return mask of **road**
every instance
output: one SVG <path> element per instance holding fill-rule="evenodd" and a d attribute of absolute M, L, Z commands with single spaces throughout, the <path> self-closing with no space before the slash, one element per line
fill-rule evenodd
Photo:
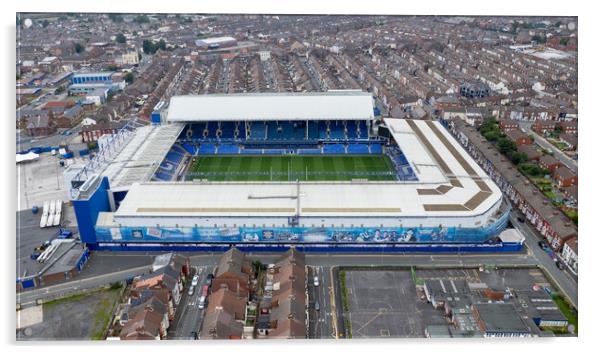
<path fill-rule="evenodd" d="M 308 291 L 308 324 L 309 322 L 308 334 L 309 338 L 335 338 L 334 329 L 332 325 L 333 321 L 332 290 L 330 267 L 319 266 L 315 267 L 308 267 L 307 287 Z M 314 286 L 314 277 L 318 277 L 318 286 Z M 319 310 L 316 310 L 315 303 L 319 303 Z"/>
<path fill-rule="evenodd" d="M 137 275 L 141 275 L 147 273 L 149 269 L 148 265 L 115 272 L 107 274 L 94 276 L 63 283 L 21 292 L 16 294 L 16 299 L 23 307 L 27 306 L 34 305 L 38 299 L 47 299 L 57 297 L 78 291 L 100 287 L 115 282 L 122 281 Z"/>
<path fill-rule="evenodd" d="M 574 160 L 565 154 L 555 146 L 539 135 L 530 129 L 532 122 L 519 122 L 520 127 L 525 130 L 526 134 L 534 137 L 536 144 L 545 149 L 554 152 L 554 156 L 558 159 L 570 169 L 577 174 L 578 170 L 578 163 Z"/>
<path fill-rule="evenodd" d="M 316 270 L 320 281 L 319 294 L 314 293 L 312 299 L 316 298 L 321 301 L 319 309 L 330 309 L 330 287 L 332 283 L 330 276 L 330 268 L 334 266 L 350 266 L 354 265 L 375 266 L 381 265 L 404 266 L 457 266 L 461 267 L 487 265 L 510 266 L 523 265 L 527 266 L 540 264 L 553 278 L 560 289 L 577 308 L 577 282 L 566 273 L 558 269 L 551 258 L 537 246 L 538 238 L 534 231 L 527 225 L 517 222 L 514 215 L 511 216 L 513 223 L 525 235 L 528 252 L 512 253 L 498 253 L 418 254 L 414 253 L 396 254 L 306 254 L 306 264 Z M 143 274 L 149 270 L 148 266 L 142 266 L 99 275 L 95 275 L 51 286 L 27 290 L 17 294 L 17 302 L 24 306 L 35 304 L 36 299 L 43 299 L 79 290 L 90 289 L 117 281 L 121 281 L 136 275 Z M 203 272 L 217 264 L 221 254 L 208 254 L 189 255 L 191 266 L 199 268 L 204 267 Z M 330 337 L 330 324 L 332 316 L 328 310 L 319 315 L 324 321 L 314 329 L 314 334 L 323 337 Z M 260 260 L 264 263 L 273 263 L 281 254 L 250 253 L 246 255 L 251 261 Z M 194 327 L 192 319 L 185 320 L 186 324 L 181 325 L 187 328 Z M 115 261 L 119 262 L 123 257 L 115 257 Z M 181 333 L 189 335 L 190 331 L 186 332 Z M 192 318 L 198 317 L 191 313 Z"/>
<path fill-rule="evenodd" d="M 176 315 L 174 319 L 174 323 L 169 327 L 168 339 L 191 339 L 193 331 L 200 335 L 201 324 L 205 313 L 205 309 L 200 309 L 199 304 L 203 285 L 207 285 L 206 280 L 207 275 L 213 271 L 215 264 L 205 266 L 199 267 L 194 267 L 194 274 L 199 274 L 199 282 L 194 291 L 192 296 L 188 296 L 188 289 L 184 289 L 184 293 L 179 304 Z"/>
<path fill-rule="evenodd" d="M 512 223 L 525 237 L 525 241 L 530 257 L 534 258 L 537 264 L 546 270 L 556 283 L 556 285 L 566 296 L 571 304 L 578 310 L 578 290 L 577 277 L 573 274 L 566 270 L 563 271 L 558 268 L 551 257 L 539 247 L 538 242 L 542 239 L 536 231 L 531 226 L 526 223 L 522 223 L 517 220 L 517 215 L 512 212 L 510 219 Z"/>

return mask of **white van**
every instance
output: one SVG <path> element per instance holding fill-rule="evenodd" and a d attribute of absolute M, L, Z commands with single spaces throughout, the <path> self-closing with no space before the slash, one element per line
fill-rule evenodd
<path fill-rule="evenodd" d="M 199 309 L 204 309 L 206 300 L 206 296 L 201 296 L 199 300 Z"/>

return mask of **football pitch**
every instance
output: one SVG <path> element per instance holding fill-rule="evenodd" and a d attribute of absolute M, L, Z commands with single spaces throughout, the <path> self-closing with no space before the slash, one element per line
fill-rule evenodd
<path fill-rule="evenodd" d="M 317 156 L 281 155 L 251 155 L 237 156 L 198 156 L 192 161 L 186 176 L 186 180 L 235 181 L 293 181 L 297 180 L 306 181 L 336 181 L 365 180 L 388 181 L 397 179 L 392 163 L 386 155 L 321 155 Z"/>

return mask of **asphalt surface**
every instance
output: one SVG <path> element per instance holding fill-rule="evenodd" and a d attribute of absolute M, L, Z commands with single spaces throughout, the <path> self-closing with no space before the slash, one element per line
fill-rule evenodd
<path fill-rule="evenodd" d="M 308 334 L 309 338 L 328 338 L 330 339 L 335 338 L 333 323 L 333 317 L 334 307 L 332 303 L 333 293 L 333 289 L 332 285 L 330 267 L 318 266 L 320 267 L 308 267 L 307 285 L 308 293 Z M 318 277 L 318 286 L 314 286 L 314 277 Z M 315 303 L 319 303 L 319 310 L 316 310 Z"/>
<path fill-rule="evenodd" d="M 560 270 L 556 265 L 553 259 L 539 247 L 538 242 L 543 239 L 529 224 L 518 222 L 516 213 L 512 213 L 510 219 L 512 223 L 525 237 L 525 244 L 528 249 L 529 256 L 541 267 L 545 270 L 555 283 L 555 286 L 565 294 L 572 305 L 578 310 L 578 286 L 576 276 L 567 270 Z M 556 258 L 561 259 L 558 255 Z"/>
<path fill-rule="evenodd" d="M 381 338 L 386 337 L 417 338 L 426 336 L 424 331 L 427 325 L 443 325 L 447 323 L 442 311 L 437 310 L 430 304 L 422 301 L 418 298 L 415 284 L 412 279 L 410 271 L 364 270 L 346 270 L 345 273 L 348 295 L 349 313 L 345 315 L 349 320 L 352 338 Z"/>
<path fill-rule="evenodd" d="M 188 295 L 188 288 L 184 289 L 184 293 L 182 297 L 173 323 L 169 328 L 168 339 L 193 339 L 192 331 L 200 335 L 202 321 L 205 314 L 205 308 L 200 309 L 199 306 L 203 285 L 207 285 L 206 280 L 207 275 L 213 272 L 215 264 L 210 265 L 199 267 L 194 267 L 194 274 L 199 274 L 199 280 L 192 296 Z M 191 276 L 187 285 L 191 284 Z M 208 304 L 206 300 L 205 305 Z"/>

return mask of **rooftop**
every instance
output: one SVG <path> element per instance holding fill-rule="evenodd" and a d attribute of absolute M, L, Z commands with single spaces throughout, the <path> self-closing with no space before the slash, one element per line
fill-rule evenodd
<path fill-rule="evenodd" d="M 522 333 L 529 332 L 529 327 L 526 325 L 517 312 L 513 304 L 509 303 L 481 303 L 473 305 L 478 312 L 481 322 L 484 326 L 484 330 L 487 332 L 520 332 Z"/>
<path fill-rule="evenodd" d="M 167 120 L 173 122 L 206 121 L 278 120 L 370 120 L 374 118 L 372 94 L 355 90 L 345 90 L 343 91 L 296 93 L 254 93 L 175 96 L 171 98 Z"/>

